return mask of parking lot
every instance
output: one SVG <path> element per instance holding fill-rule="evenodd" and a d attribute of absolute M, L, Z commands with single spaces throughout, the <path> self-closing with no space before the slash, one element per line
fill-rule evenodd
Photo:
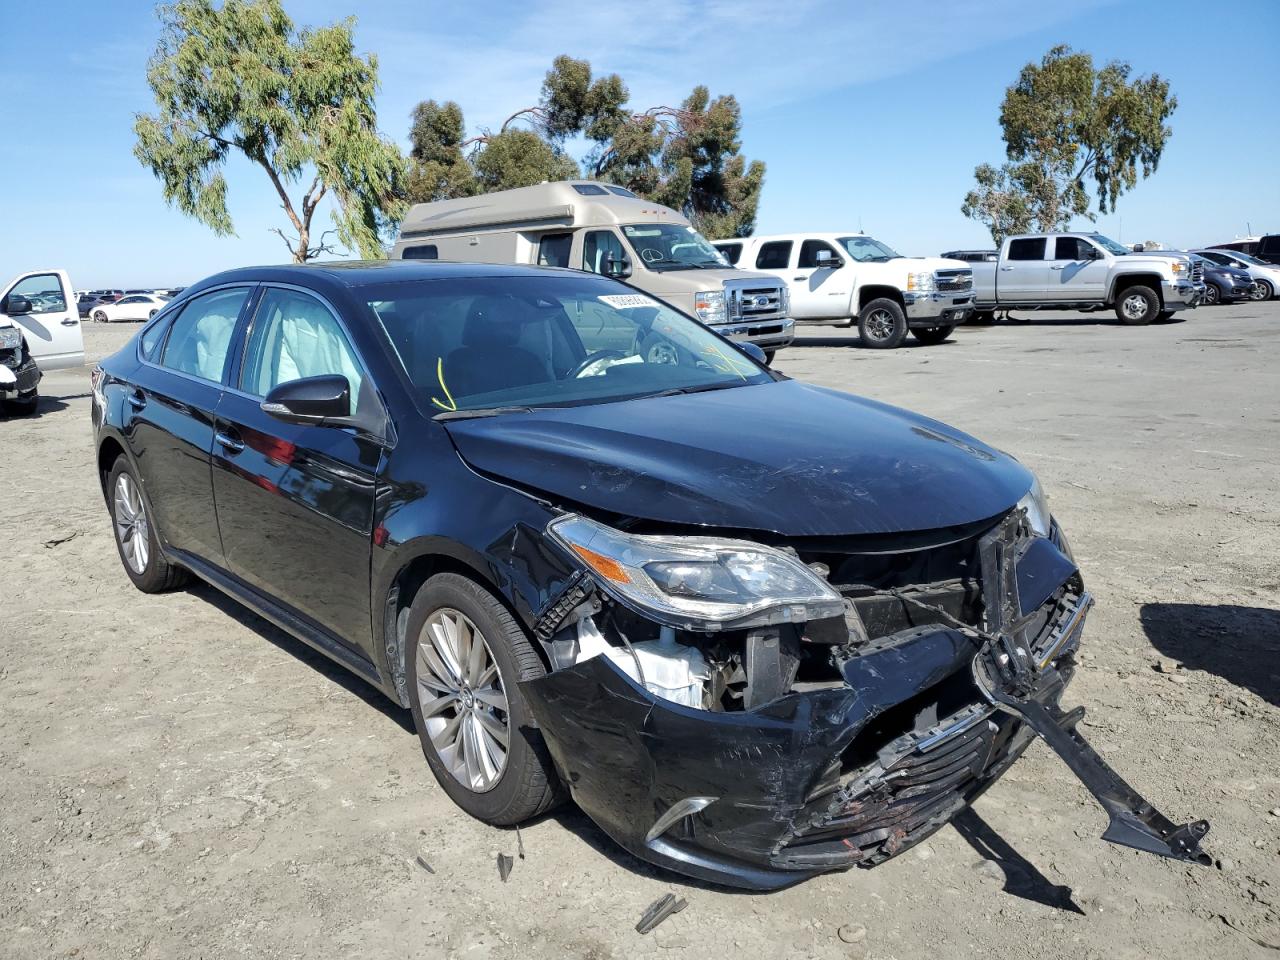
<path fill-rule="evenodd" d="M 355 677 L 204 585 L 157 597 L 136 592 L 120 567 L 93 466 L 87 369 L 47 375 L 37 416 L 0 421 L 8 494 L 7 655 L 0 664 L 0 949 L 6 957 L 617 957 L 747 951 L 761 957 L 1264 957 L 1280 946 L 1280 301 L 1188 311 L 1176 323 L 1123 327 L 1110 314 L 1042 314 L 1031 323 L 961 328 L 943 345 L 870 352 L 846 329 L 806 328 L 775 364 L 788 375 L 906 407 L 946 421 L 1020 457 L 1039 474 L 1098 602 L 1089 622 L 1081 672 L 1066 698 L 1089 709 L 1081 730 L 1129 781 L 1177 821 L 1206 817 L 1215 867 L 1193 867 L 1102 843 L 1103 813 L 1050 751 L 1038 743 L 975 806 L 921 847 L 874 870 L 824 876 L 771 896 L 724 892 L 639 864 L 569 806 L 520 831 L 523 854 L 504 886 L 493 863 L 498 852 L 518 855 L 517 835 L 473 821 L 451 803 L 429 773 L 408 715 Z M 669 890 L 688 898 L 689 907 L 644 938 L 632 929 L 646 905 Z M 83 325 L 90 360 L 114 351 L 137 327 Z"/>

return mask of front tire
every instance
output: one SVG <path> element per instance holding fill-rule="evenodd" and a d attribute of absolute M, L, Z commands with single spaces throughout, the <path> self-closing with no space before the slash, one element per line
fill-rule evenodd
<path fill-rule="evenodd" d="M 1250 293 L 1250 298 L 1252 301 L 1259 302 L 1270 300 L 1274 295 L 1274 287 L 1266 280 L 1260 279 L 1255 281 Z"/>
<path fill-rule="evenodd" d="M 159 593 L 181 586 L 190 578 L 187 571 L 170 563 L 161 552 L 154 524 L 139 482 L 126 457 L 122 455 L 115 462 L 108 477 L 107 488 L 108 506 L 120 558 L 127 574 L 138 589 L 146 593 Z"/>
<path fill-rule="evenodd" d="M 919 343 L 927 345 L 935 345 L 941 343 L 947 339 L 955 329 L 953 325 L 928 328 L 911 329 L 911 334 Z"/>
<path fill-rule="evenodd" d="M 1116 302 L 1115 311 L 1117 318 L 1126 325 L 1148 325 L 1160 312 L 1160 301 L 1155 291 L 1147 286 L 1138 285 L 1127 288 L 1121 292 Z"/>
<path fill-rule="evenodd" d="M 771 366 L 776 355 L 777 350 L 766 350 L 764 353 L 766 366 Z"/>
<path fill-rule="evenodd" d="M 515 825 L 550 809 L 560 799 L 559 785 L 551 758 L 520 689 L 520 681 L 545 676 L 544 666 L 521 626 L 495 596 L 475 582 L 458 574 L 442 573 L 428 579 L 412 602 L 407 623 L 406 673 L 410 689 L 411 710 L 426 760 L 441 787 L 459 807 L 477 819 L 496 825 Z"/>
<path fill-rule="evenodd" d="M 894 349 L 901 345 L 909 330 L 904 310 L 896 301 L 886 298 L 878 298 L 865 305 L 859 315 L 858 324 L 859 332 L 864 345 L 874 349 Z"/>
<path fill-rule="evenodd" d="M 1222 299 L 1222 293 L 1220 288 L 1210 281 L 1206 287 L 1204 298 L 1204 303 L 1209 306 L 1221 304 Z"/>

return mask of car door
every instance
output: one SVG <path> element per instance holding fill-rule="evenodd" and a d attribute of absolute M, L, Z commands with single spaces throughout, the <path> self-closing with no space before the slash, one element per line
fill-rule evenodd
<path fill-rule="evenodd" d="M 1000 303 L 1040 302 L 1046 299 L 1050 272 L 1046 258 L 1047 237 L 1027 237 L 1011 239 L 1006 257 L 997 266 L 997 296 Z"/>
<path fill-rule="evenodd" d="M 791 302 L 791 314 L 794 318 L 820 320 L 848 316 L 853 272 L 832 244 L 819 239 L 807 239 L 801 242 L 795 255 L 795 263 L 788 273 Z M 827 262 L 836 266 L 819 266 L 818 255 L 821 250 L 827 252 L 830 258 Z"/>
<path fill-rule="evenodd" d="M 250 324 L 238 372 L 218 407 L 213 455 L 213 488 L 227 568 L 246 583 L 327 630 L 348 646 L 371 655 L 370 578 L 375 482 L 386 444 L 375 430 L 287 423 L 260 409 L 266 393 L 283 382 L 327 374 L 342 374 L 350 381 L 354 417 L 381 426 L 385 421 L 379 397 L 334 310 L 310 292 L 291 287 L 265 286 Z"/>
<path fill-rule="evenodd" d="M 23 330 L 30 352 L 42 370 L 47 371 L 80 366 L 84 363 L 83 339 L 79 314 L 68 274 L 62 269 L 27 273 L 14 278 L 0 294 L 0 315 L 7 315 L 7 302 L 10 295 L 22 296 L 31 302 L 31 312 L 8 317 L 12 322 Z"/>
<path fill-rule="evenodd" d="M 1051 259 L 1048 264 L 1048 299 L 1077 302 L 1101 301 L 1105 298 L 1108 272 L 1108 264 L 1097 247 L 1082 237 L 1061 236 L 1051 239 L 1052 248 Z"/>
<path fill-rule="evenodd" d="M 112 320 L 135 321 L 146 317 L 144 304 L 146 299 L 139 295 L 127 295 L 115 303 L 114 309 L 109 311 Z"/>
<path fill-rule="evenodd" d="M 162 540 L 172 547 L 213 565 L 222 566 L 223 554 L 215 513 L 210 470 L 211 451 L 214 440 L 214 416 L 220 399 L 234 332 L 254 286 L 237 285 L 217 289 L 192 298 L 167 324 L 163 341 L 153 347 L 143 342 L 142 358 L 125 399 L 123 430 Z"/>

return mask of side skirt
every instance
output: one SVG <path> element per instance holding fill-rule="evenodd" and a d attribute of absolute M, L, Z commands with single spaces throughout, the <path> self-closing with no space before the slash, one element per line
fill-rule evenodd
<path fill-rule="evenodd" d="M 184 567 L 222 592 L 265 618 L 281 629 L 338 663 L 386 694 L 387 688 L 375 665 L 370 660 L 351 649 L 330 632 L 272 599 L 225 571 L 181 550 L 170 547 L 164 552 L 172 561 Z"/>

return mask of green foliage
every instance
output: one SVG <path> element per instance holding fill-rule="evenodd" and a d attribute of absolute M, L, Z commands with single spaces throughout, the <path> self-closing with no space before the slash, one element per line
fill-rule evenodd
<path fill-rule="evenodd" d="M 1155 171 L 1173 130 L 1166 123 L 1178 104 L 1166 81 L 1155 74 L 1130 80 L 1131 65 L 1116 60 L 1096 70 L 1091 56 L 1062 45 L 1053 47 L 1038 64 L 1028 63 L 1005 95 L 1000 116 L 1009 161 L 998 171 L 985 163 L 975 171 L 977 187 L 967 195 L 961 212 L 988 225 L 998 243 L 1004 234 L 1034 227 L 1044 230 L 1064 229 L 1074 216 L 1096 219 L 1089 196 L 1090 184 L 1100 213 L 1114 212 L 1118 197 Z M 1002 228 L 1006 220 L 1022 226 Z"/>
<path fill-rule="evenodd" d="M 318 205 L 327 194 L 335 201 L 334 221 L 339 242 L 370 258 L 382 256 L 381 236 L 400 218 L 405 162 L 398 149 L 377 134 L 374 99 L 377 83 L 377 60 L 355 55 L 351 19 L 320 29 L 296 29 L 277 0 L 227 0 L 218 8 L 209 0 L 179 0 L 158 8 L 164 31 L 148 67 L 148 80 L 157 102 L 157 114 L 135 116 L 135 156 L 160 179 L 166 200 L 222 235 L 233 233 L 223 168 L 228 156 L 238 152 L 265 171 L 278 194 L 296 239 L 276 229 L 299 263 L 330 249 L 324 241 L 313 242 L 311 222 Z M 296 205 L 287 188 L 309 177 L 310 185 Z"/>
<path fill-rule="evenodd" d="M 594 77 L 589 62 L 560 55 L 546 74 L 538 103 L 512 114 L 496 133 L 486 131 L 466 140 L 461 110 L 453 103 L 424 102 L 416 108 L 411 132 L 413 168 L 409 180 L 409 199 L 419 202 L 584 176 L 620 184 L 645 198 L 679 209 L 703 232 L 714 238 L 748 235 L 753 228 L 766 168 L 762 161 L 747 162 L 740 152 L 741 109 L 734 96 L 711 97 L 707 88 L 698 86 L 679 107 L 660 106 L 633 113 L 626 85 L 617 74 Z M 565 151 L 566 140 L 580 136 L 591 146 L 581 168 Z M 523 120 L 528 128 L 513 126 Z"/>

